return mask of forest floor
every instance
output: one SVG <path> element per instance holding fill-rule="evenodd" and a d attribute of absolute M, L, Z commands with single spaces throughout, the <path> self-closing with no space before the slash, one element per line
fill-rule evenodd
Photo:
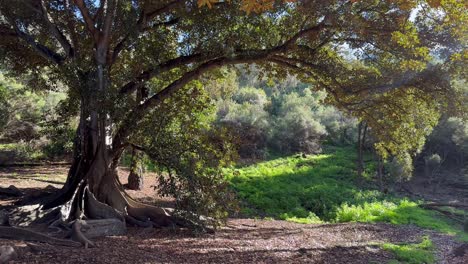
<path fill-rule="evenodd" d="M 214 234 L 205 234 L 196 236 L 187 230 L 129 228 L 127 235 L 96 239 L 97 248 L 69 248 L 45 245 L 41 245 L 37 252 L 26 252 L 27 244 L 23 242 L 0 239 L 0 246 L 13 245 L 26 250 L 14 263 L 390 263 L 397 263 L 398 256 L 382 247 L 385 242 L 399 245 L 420 243 L 425 236 L 429 236 L 435 247 L 435 263 L 468 263 L 468 244 L 458 241 L 455 237 L 409 225 L 395 225 L 383 223 L 299 224 L 286 221 L 249 219 L 229 219 L 228 224 Z M 0 211 L 3 207 L 9 210 L 18 199 L 39 197 L 60 187 L 66 179 L 67 166 L 40 166 L 38 167 L 24 167 L 0 168 L 0 184 L 3 188 L 13 184 L 24 193 L 24 198 L 10 198 L 0 197 Z M 154 174 L 147 174 L 145 178 L 145 188 L 141 191 L 128 191 L 135 198 L 144 202 L 169 204 L 170 200 L 155 200 L 154 186 L 156 178 Z M 120 174 L 122 183 L 126 183 L 126 171 L 121 169 Z M 409 260 L 405 260 L 409 263 L 419 263 Z"/>

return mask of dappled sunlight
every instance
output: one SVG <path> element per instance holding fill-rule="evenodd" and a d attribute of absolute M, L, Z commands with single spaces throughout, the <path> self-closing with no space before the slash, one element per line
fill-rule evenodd
<path fill-rule="evenodd" d="M 66 166 L 44 166 L 24 167 L 20 166 L 18 167 L 14 167 L 0 168 L 0 179 L 7 180 L 12 184 L 19 188 L 36 187 L 44 187 L 50 184 L 56 187 L 61 187 L 65 182 L 69 168 Z"/>

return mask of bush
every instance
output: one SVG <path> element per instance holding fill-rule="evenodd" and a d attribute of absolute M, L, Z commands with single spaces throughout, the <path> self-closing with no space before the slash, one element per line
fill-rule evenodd
<path fill-rule="evenodd" d="M 232 103 L 225 106 L 228 108 L 227 113 L 222 119 L 217 122 L 221 127 L 227 128 L 235 139 L 235 142 L 237 146 L 240 157 L 245 158 L 264 158 L 266 153 L 267 139 L 269 124 L 268 113 L 264 110 L 262 105 L 245 102 L 242 104 Z"/>
<path fill-rule="evenodd" d="M 10 142 L 22 140 L 26 141 L 30 141 L 39 137 L 39 126 L 33 123 L 26 121 L 16 120 L 12 120 L 5 126 L 3 136 L 3 140 Z"/>
<path fill-rule="evenodd" d="M 43 147 L 43 151 L 45 155 L 49 158 L 63 158 L 71 155 L 73 151 L 73 143 L 76 133 L 75 129 L 69 122 L 56 120 L 51 120 L 44 123 L 42 128 L 41 134 L 48 138 L 49 138 L 48 143 Z"/>
<path fill-rule="evenodd" d="M 233 99 L 236 103 L 241 104 L 247 103 L 253 105 L 258 105 L 263 107 L 268 101 L 266 94 L 263 90 L 254 88 L 252 87 L 244 87 L 240 89 L 234 94 Z"/>
<path fill-rule="evenodd" d="M 394 181 L 401 182 L 410 179 L 412 175 L 413 169 L 413 161 L 411 157 L 408 153 L 404 153 L 406 154 L 399 158 L 395 157 L 387 164 L 388 169 L 390 176 Z"/>
<path fill-rule="evenodd" d="M 273 148 L 283 154 L 301 152 L 312 154 L 321 153 L 321 140 L 326 133 L 325 127 L 316 120 L 313 117 L 311 112 L 301 109 L 295 109 L 295 111 L 288 112 L 283 116 L 277 119 L 275 124 L 274 133 L 270 141 Z"/>
<path fill-rule="evenodd" d="M 437 154 L 443 157 L 444 161 L 444 167 L 449 168 L 457 167 L 460 168 L 464 166 L 464 160 L 467 155 L 468 157 L 468 123 L 459 118 L 451 117 L 440 120 L 439 124 L 434 129 L 432 133 L 428 138 L 420 158 L 421 163 L 423 163 L 425 157 L 433 154 Z"/>

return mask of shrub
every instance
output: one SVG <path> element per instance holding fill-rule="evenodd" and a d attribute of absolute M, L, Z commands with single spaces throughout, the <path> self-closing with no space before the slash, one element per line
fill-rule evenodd
<path fill-rule="evenodd" d="M 413 169 L 413 162 L 411 156 L 407 153 L 406 153 L 401 157 L 395 157 L 387 164 L 389 173 L 392 179 L 393 179 L 398 182 L 401 182 L 410 179 L 412 175 Z"/>
<path fill-rule="evenodd" d="M 241 104 L 247 103 L 253 105 L 258 105 L 262 107 L 268 102 L 268 100 L 266 94 L 263 90 L 254 88 L 255 87 L 243 87 L 240 89 L 234 94 L 233 99 L 236 103 Z"/>
<path fill-rule="evenodd" d="M 266 151 L 266 145 L 269 126 L 268 114 L 266 113 L 261 105 L 245 102 L 242 104 L 232 103 L 229 107 L 227 114 L 222 119 L 217 122 L 231 132 L 230 133 L 234 136 L 240 157 L 245 158 L 264 158 Z"/>
<path fill-rule="evenodd" d="M 270 140 L 270 144 L 273 148 L 282 153 L 292 153 L 296 152 L 315 153 L 321 152 L 320 142 L 327 133 L 325 128 L 315 114 L 314 110 L 320 107 L 316 98 L 309 91 L 302 96 L 295 92 L 288 94 L 282 96 L 282 100 L 276 100 L 280 104 L 275 111 L 276 111 L 275 121 L 272 136 Z"/>

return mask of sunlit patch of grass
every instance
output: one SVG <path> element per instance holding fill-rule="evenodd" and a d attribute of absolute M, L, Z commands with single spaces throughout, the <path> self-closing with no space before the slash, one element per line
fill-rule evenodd
<path fill-rule="evenodd" d="M 396 260 L 389 263 L 397 263 L 418 264 L 427 263 L 425 264 L 435 263 L 434 248 L 432 241 L 425 235 L 421 243 L 413 244 L 407 244 L 399 245 L 388 243 L 383 244 L 382 248 L 395 254 Z"/>
<path fill-rule="evenodd" d="M 306 217 L 302 217 L 302 218 L 294 216 L 290 216 L 286 213 L 281 215 L 281 219 L 288 221 L 305 224 L 320 224 L 325 222 L 321 220 L 321 219 L 312 212 L 309 212 L 308 216 Z"/>
<path fill-rule="evenodd" d="M 250 217 L 269 217 L 302 223 L 341 222 L 386 222 L 396 224 L 414 224 L 421 227 L 434 229 L 452 235 L 457 234 L 460 239 L 468 242 L 468 234 L 464 233 L 461 228 L 437 212 L 425 209 L 419 207 L 417 202 L 390 196 L 370 187 L 364 188 L 356 182 L 355 163 L 356 156 L 354 148 L 342 147 L 340 148 L 329 148 L 325 154 L 308 156 L 296 155 L 263 162 L 242 168 L 226 169 L 226 175 L 241 201 L 241 214 Z M 369 179 L 365 186 L 371 186 Z"/>
<path fill-rule="evenodd" d="M 13 150 L 15 149 L 15 144 L 11 143 L 9 144 L 0 144 L 0 151 L 4 151 Z"/>
<path fill-rule="evenodd" d="M 457 235 L 458 238 L 463 241 L 468 241 L 468 234 L 463 231 L 461 227 L 442 216 L 438 212 L 425 209 L 419 207 L 417 202 L 410 201 L 406 199 L 392 199 L 395 201 L 377 201 L 369 203 L 365 203 L 360 205 L 353 205 L 343 204 L 337 211 L 336 222 L 386 222 L 394 224 L 412 224 L 424 228 L 433 229 L 451 235 Z"/>

